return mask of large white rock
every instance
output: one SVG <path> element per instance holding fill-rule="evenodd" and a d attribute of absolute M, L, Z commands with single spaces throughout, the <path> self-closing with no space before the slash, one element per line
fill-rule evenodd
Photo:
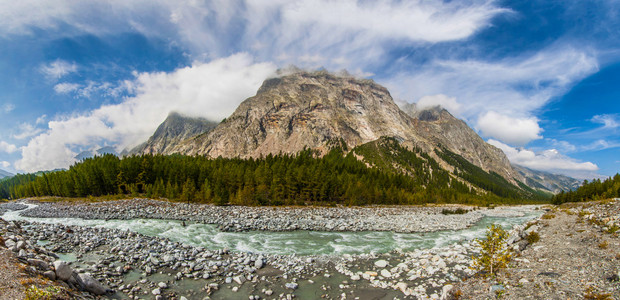
<path fill-rule="evenodd" d="M 61 280 L 66 281 L 70 279 L 74 271 L 73 270 L 69 264 L 64 261 L 58 260 L 53 263 L 55 269 L 56 277 Z"/>
<path fill-rule="evenodd" d="M 381 268 L 385 268 L 388 264 L 389 263 L 385 260 L 379 260 L 374 263 L 376 267 Z"/>

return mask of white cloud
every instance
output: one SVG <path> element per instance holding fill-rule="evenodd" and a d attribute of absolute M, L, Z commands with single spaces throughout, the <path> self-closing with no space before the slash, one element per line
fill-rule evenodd
<path fill-rule="evenodd" d="M 41 115 L 41 116 L 37 118 L 35 123 L 38 125 L 44 124 L 47 118 L 47 116 L 48 115 L 45 114 Z"/>
<path fill-rule="evenodd" d="M 73 163 L 75 155 L 82 149 L 89 148 L 97 144 L 114 143 L 121 149 L 134 146 L 146 140 L 172 110 L 189 116 L 202 117 L 218 121 L 230 115 L 242 100 L 253 95 L 265 79 L 275 72 L 276 66 L 266 63 L 254 63 L 249 54 L 237 54 L 226 58 L 215 60 L 209 63 L 196 63 L 190 67 L 181 68 L 169 73 L 137 73 L 135 80 L 127 84 L 136 95 L 125 99 L 121 104 L 105 105 L 88 113 L 71 116 L 48 122 L 49 129 L 30 140 L 27 146 L 22 148 L 22 158 L 15 163 L 15 168 L 29 172 L 66 167 Z"/>
<path fill-rule="evenodd" d="M 67 24 L 79 31 L 97 35 L 107 35 L 115 33 L 138 32 L 150 37 L 158 37 L 188 49 L 192 58 L 205 61 L 230 55 L 232 49 L 251 49 L 256 57 L 263 60 L 279 57 L 284 59 L 281 64 L 298 63 L 305 67 L 321 65 L 331 69 L 363 67 L 377 62 L 382 56 L 386 42 L 403 41 L 409 44 L 446 42 L 468 38 L 478 31 L 489 26 L 492 18 L 509 10 L 499 7 L 495 1 L 483 0 L 455 1 L 405 1 L 391 0 L 369 1 L 347 0 L 334 1 L 324 0 L 241 0 L 237 1 L 225 0 L 202 1 L 186 0 L 82 1 L 62 0 L 41 2 L 33 0 L 12 1 L 0 0 L 0 36 L 30 34 L 35 28 L 50 29 L 59 29 Z M 343 60 L 337 58 L 347 57 L 347 63 L 343 65 Z"/>
<path fill-rule="evenodd" d="M 481 132 L 483 136 L 496 138 L 507 143 L 515 145 L 522 146 L 533 140 L 542 138 L 540 134 L 542 130 L 539 126 L 536 118 L 513 118 L 493 111 L 489 111 L 482 115 L 478 118 L 477 127 Z"/>
<path fill-rule="evenodd" d="M 80 87 L 80 85 L 75 83 L 58 83 L 60 84 L 56 84 L 54 87 L 55 92 L 59 94 L 65 94 L 78 90 Z"/>
<path fill-rule="evenodd" d="M 11 166 L 11 163 L 7 161 L 0 161 L 0 165 L 1 167 L 6 169 L 7 168 Z"/>
<path fill-rule="evenodd" d="M 597 123 L 603 124 L 603 128 L 606 129 L 614 129 L 620 127 L 620 121 L 618 121 L 618 117 L 617 115 L 607 114 L 603 114 L 601 115 L 595 115 L 591 120 L 592 122 Z"/>
<path fill-rule="evenodd" d="M 77 65 L 74 63 L 70 63 L 66 61 L 58 59 L 58 60 L 52 62 L 46 65 L 41 66 L 40 70 L 42 74 L 46 76 L 47 78 L 57 80 L 71 73 L 77 72 Z"/>
<path fill-rule="evenodd" d="M 21 123 L 19 126 L 20 133 L 12 135 L 12 138 L 19 139 L 23 139 L 37 135 L 44 131 L 42 130 L 44 129 L 37 128 L 31 124 L 27 123 Z"/>
<path fill-rule="evenodd" d="M 402 99 L 418 99 L 431 95 L 443 94 L 449 97 L 455 97 L 457 102 L 462 104 L 461 114 L 465 119 L 474 121 L 479 118 L 488 117 L 488 112 L 495 111 L 516 120 L 527 120 L 522 125 L 527 125 L 529 134 L 519 140 L 519 144 L 538 137 L 539 132 L 534 115 L 554 97 L 562 95 L 577 82 L 598 70 L 597 59 L 585 50 L 580 50 L 560 45 L 544 49 L 538 53 L 502 59 L 497 61 L 467 60 L 469 61 L 437 60 L 411 72 L 403 72 L 387 80 L 387 85 L 395 96 Z M 511 132 L 502 133 L 495 130 L 491 136 L 501 139 L 505 136 L 510 138 L 515 135 Z M 513 143 L 512 138 L 503 142 Z M 500 129 L 512 130 L 509 126 Z"/>
<path fill-rule="evenodd" d="M 422 110 L 427 108 L 436 106 L 440 106 L 446 109 L 451 113 L 455 115 L 460 115 L 461 109 L 461 105 L 457 102 L 455 97 L 449 97 L 445 95 L 441 94 L 436 94 L 438 95 L 425 96 L 417 101 L 417 105 L 418 109 Z"/>
<path fill-rule="evenodd" d="M 7 103 L 1 106 L 3 107 L 0 108 L 4 113 L 8 113 L 14 110 L 15 109 L 15 105 L 14 105 L 10 103 Z"/>
<path fill-rule="evenodd" d="M 532 169 L 567 175 L 580 179 L 597 177 L 596 171 L 599 170 L 598 166 L 590 162 L 581 162 L 561 154 L 555 149 L 550 149 L 537 153 L 531 150 L 522 148 L 515 148 L 493 139 L 489 139 L 488 143 L 501 149 L 512 163 L 524 166 Z"/>
<path fill-rule="evenodd" d="M 8 143 L 4 141 L 0 141 L 0 152 L 12 153 L 16 151 L 17 151 L 18 148 L 15 145 L 11 144 Z"/>

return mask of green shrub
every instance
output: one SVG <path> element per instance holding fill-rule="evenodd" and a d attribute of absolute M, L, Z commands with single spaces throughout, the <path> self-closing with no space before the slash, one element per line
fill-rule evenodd
<path fill-rule="evenodd" d="M 488 227 L 485 239 L 476 239 L 475 241 L 480 248 L 480 254 L 473 257 L 475 267 L 480 271 L 484 272 L 489 275 L 495 275 L 499 269 L 506 268 L 511 256 L 506 243 L 509 234 L 500 226 L 493 224 Z"/>
<path fill-rule="evenodd" d="M 537 242 L 540 240 L 540 236 L 538 232 L 532 231 L 526 237 L 527 242 L 530 244 L 532 244 Z"/>

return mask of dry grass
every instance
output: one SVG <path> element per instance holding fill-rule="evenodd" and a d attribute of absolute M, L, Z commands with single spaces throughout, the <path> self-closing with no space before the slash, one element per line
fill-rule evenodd
<path fill-rule="evenodd" d="M 599 242 L 598 247 L 601 249 L 607 249 L 609 245 L 610 244 L 606 241 L 604 241 L 600 243 Z"/>

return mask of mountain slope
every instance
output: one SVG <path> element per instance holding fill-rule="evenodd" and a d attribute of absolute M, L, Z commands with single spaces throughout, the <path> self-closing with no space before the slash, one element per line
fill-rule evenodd
<path fill-rule="evenodd" d="M 0 179 L 1 179 L 14 176 L 15 175 L 11 173 L 4 170 L 1 170 L 0 168 Z"/>
<path fill-rule="evenodd" d="M 417 109 L 416 104 L 408 104 L 402 107 L 404 111 L 417 120 L 414 124 L 417 133 L 426 139 L 432 141 L 432 145 L 441 145 L 452 152 L 461 156 L 473 164 L 488 172 L 495 172 L 515 184 L 515 180 L 522 182 L 525 180 L 522 175 L 514 170 L 504 153 L 499 149 L 487 143 L 472 129 L 463 121 L 456 118 L 443 108 L 437 107 L 421 110 Z"/>
<path fill-rule="evenodd" d="M 513 168 L 523 175 L 526 179 L 525 183 L 530 187 L 551 192 L 551 193 L 556 194 L 562 191 L 569 191 L 577 189 L 582 184 L 579 180 L 567 176 L 540 171 L 530 169 L 526 167 L 518 165 L 513 165 Z"/>
<path fill-rule="evenodd" d="M 147 141 L 131 150 L 128 154 L 167 154 L 171 148 L 188 139 L 209 131 L 214 128 L 218 124 L 201 118 L 192 118 L 183 116 L 175 112 L 172 112 Z"/>
<path fill-rule="evenodd" d="M 271 153 L 296 153 L 306 148 L 317 149 L 325 153 L 334 140 L 342 140 L 347 146 L 351 147 L 375 140 L 382 136 L 394 136 L 408 140 L 414 140 L 418 138 L 412 130 L 412 119 L 399 109 L 392 99 L 387 89 L 369 80 L 359 80 L 347 77 L 337 77 L 325 72 L 302 73 L 266 80 L 255 96 L 244 101 L 233 114 L 213 130 L 190 141 L 179 144 L 164 153 L 198 154 L 213 157 L 257 157 Z"/>

